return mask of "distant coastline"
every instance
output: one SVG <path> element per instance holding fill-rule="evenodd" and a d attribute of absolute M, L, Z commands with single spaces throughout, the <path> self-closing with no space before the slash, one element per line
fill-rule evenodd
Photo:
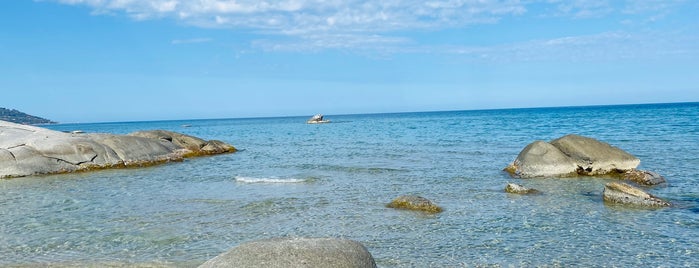
<path fill-rule="evenodd" d="M 21 124 L 30 125 L 54 124 L 58 123 L 51 120 L 31 115 L 25 113 L 14 109 L 8 109 L 0 107 L 0 120 Z"/>

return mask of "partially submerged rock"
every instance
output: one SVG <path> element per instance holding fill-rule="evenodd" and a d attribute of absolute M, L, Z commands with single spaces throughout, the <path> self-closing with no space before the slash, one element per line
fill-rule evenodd
<path fill-rule="evenodd" d="M 431 213 L 439 213 L 443 211 L 443 209 L 431 201 L 421 196 L 409 195 L 401 196 L 396 198 L 386 206 L 391 208 L 411 210 L 420 211 Z"/>
<path fill-rule="evenodd" d="M 323 115 L 321 114 L 316 114 L 308 120 L 307 121 L 308 124 L 313 124 L 328 123 L 331 121 L 329 120 L 325 120 Z"/>
<path fill-rule="evenodd" d="M 550 142 L 536 141 L 525 147 L 516 158 L 505 170 L 515 177 L 524 178 L 547 177 L 568 177 L 581 175 L 588 176 L 607 175 L 620 176 L 625 179 L 638 182 L 644 185 L 653 185 L 665 182 L 663 178 L 655 173 L 637 170 L 636 167 L 640 164 L 640 160 L 634 156 L 618 148 L 592 138 L 570 134 Z"/>
<path fill-rule="evenodd" d="M 331 238 L 277 238 L 250 242 L 242 244 L 202 264 L 199 268 L 222 267 L 270 268 L 319 267 L 362 268 L 372 268 L 376 267 L 373 257 L 361 243 L 352 240 Z"/>
<path fill-rule="evenodd" d="M 540 193 L 540 191 L 517 184 L 512 183 L 508 183 L 506 187 L 505 188 L 505 192 L 515 194 L 536 194 Z"/>
<path fill-rule="evenodd" d="M 634 182 L 640 185 L 644 185 L 649 186 L 660 184 L 666 182 L 665 178 L 657 173 L 650 171 L 639 170 L 633 169 L 635 170 L 630 170 L 625 172 L 621 175 L 623 179 Z"/>
<path fill-rule="evenodd" d="M 19 177 L 32 175 L 62 173 L 119 167 L 144 166 L 173 161 L 180 161 L 186 157 L 224 153 L 237 151 L 234 147 L 219 141 L 206 141 L 186 135 L 167 131 L 157 131 L 141 132 L 129 135 L 95 134 L 77 134 L 60 132 L 38 127 L 17 124 L 4 121 L 0 121 L 0 178 Z"/>
<path fill-rule="evenodd" d="M 624 183 L 613 182 L 606 184 L 603 193 L 603 200 L 606 202 L 637 206 L 646 207 L 669 207 L 671 204 L 640 189 Z"/>

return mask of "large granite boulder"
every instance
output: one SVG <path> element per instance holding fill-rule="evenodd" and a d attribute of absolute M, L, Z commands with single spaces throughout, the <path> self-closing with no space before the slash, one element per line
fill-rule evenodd
<path fill-rule="evenodd" d="M 513 163 L 508 166 L 505 170 L 516 176 L 522 178 L 541 177 L 566 177 L 576 175 L 577 166 L 576 162 L 553 145 L 543 141 L 535 141 L 524 148 L 520 153 Z"/>
<path fill-rule="evenodd" d="M 618 148 L 592 138 L 571 134 L 554 140 L 550 142 L 536 141 L 525 147 L 516 158 L 505 170 L 515 177 L 524 178 L 547 177 L 568 177 L 582 175 L 588 176 L 611 175 L 646 185 L 653 185 L 665 182 L 663 177 L 651 172 L 636 170 L 636 167 L 640 164 L 640 160 L 634 156 Z"/>
<path fill-rule="evenodd" d="M 173 132 L 153 131 L 159 135 L 164 133 L 172 136 L 172 140 L 150 137 L 157 134 L 150 134 L 146 132 L 129 135 L 66 133 L 33 126 L 22 125 L 4 121 L 0 121 L 0 178 L 15 177 L 43 174 L 63 173 L 107 168 L 152 165 L 172 161 L 179 161 L 186 157 L 231 152 L 236 151 L 234 147 L 218 141 L 204 142 L 195 146 L 184 146 L 180 140 L 193 140 L 202 141 L 197 138 Z"/>
<path fill-rule="evenodd" d="M 386 205 L 389 208 L 401 209 L 419 211 L 430 213 L 439 213 L 443 211 L 441 207 L 436 204 L 428 199 L 420 196 L 412 195 L 404 195 L 396 198 Z"/>
<path fill-rule="evenodd" d="M 552 141 L 551 144 L 573 160 L 577 166 L 577 173 L 587 175 L 599 175 L 608 174 L 614 172 L 630 170 L 634 169 L 640 164 L 640 160 L 634 156 L 618 148 L 592 138 L 571 134 Z"/>
<path fill-rule="evenodd" d="M 603 193 L 603 198 L 604 202 L 643 207 L 667 207 L 672 205 L 668 202 L 650 194 L 638 188 L 622 183 L 613 182 L 606 184 Z"/>
<path fill-rule="evenodd" d="M 250 242 L 242 244 L 202 264 L 199 268 L 228 267 L 267 268 L 308 268 L 315 267 L 322 268 L 326 267 L 349 268 L 371 268 L 376 267 L 373 257 L 363 245 L 353 240 L 330 238 L 277 238 Z"/>

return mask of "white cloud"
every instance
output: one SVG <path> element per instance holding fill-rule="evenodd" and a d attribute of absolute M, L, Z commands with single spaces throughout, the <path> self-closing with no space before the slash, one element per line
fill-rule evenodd
<path fill-rule="evenodd" d="M 576 19 L 592 19 L 617 14 L 642 14 L 657 18 L 682 7 L 686 0 L 628 0 L 624 2 L 608 0 L 384 0 L 380 1 L 360 0 L 41 0 L 92 7 L 94 14 L 123 14 L 137 20 L 168 18 L 187 24 L 207 28 L 240 29 L 258 34 L 260 38 L 252 42 L 253 46 L 260 49 L 279 51 L 314 51 L 324 49 L 374 49 L 379 51 L 434 52 L 436 48 L 426 48 L 406 37 L 405 32 L 412 31 L 424 32 L 466 28 L 473 25 L 498 23 L 504 19 L 526 16 L 551 17 L 566 17 Z M 443 50 L 470 55 L 480 54 L 482 58 L 494 57 L 496 51 L 536 58 L 536 53 L 527 52 L 524 48 L 536 50 L 540 48 L 557 49 L 563 53 L 571 47 L 588 54 L 596 48 L 605 50 L 601 44 L 611 42 L 618 47 L 625 46 L 631 49 L 638 42 L 659 43 L 655 40 L 639 40 L 634 36 L 618 36 L 613 33 L 602 34 L 579 37 L 567 37 L 542 41 L 529 41 L 514 45 L 501 45 L 487 48 L 452 46 Z M 173 44 L 197 43 L 211 40 L 172 40 Z M 627 26 L 635 22 L 631 18 L 618 22 Z"/>
<path fill-rule="evenodd" d="M 213 39 L 209 38 L 192 38 L 190 39 L 180 39 L 172 40 L 171 43 L 172 44 L 176 45 L 181 44 L 188 44 L 201 43 L 205 43 L 213 41 Z"/>
<path fill-rule="evenodd" d="M 651 32 L 640 34 L 636 34 L 625 32 L 606 32 L 598 34 L 586 35 L 537 40 L 502 45 L 490 46 L 451 47 L 439 49 L 444 53 L 459 54 L 474 60 L 480 60 L 494 62 L 560 61 L 575 62 L 596 62 L 643 59 L 660 59 L 697 57 L 699 50 L 694 44 L 699 43 L 699 37 L 681 35 L 676 33 L 658 32 Z"/>

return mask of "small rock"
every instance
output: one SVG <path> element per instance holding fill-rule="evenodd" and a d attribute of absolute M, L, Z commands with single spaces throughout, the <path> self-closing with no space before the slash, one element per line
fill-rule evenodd
<path fill-rule="evenodd" d="M 423 197 L 419 196 L 409 195 L 404 196 L 399 196 L 386 206 L 390 208 L 412 210 L 421 211 L 431 213 L 439 213 L 443 211 L 443 209 L 431 201 Z"/>
<path fill-rule="evenodd" d="M 640 189 L 624 183 L 613 182 L 606 184 L 603 194 L 603 198 L 605 202 L 617 203 L 621 204 L 648 207 L 669 207 L 671 204 Z"/>
<path fill-rule="evenodd" d="M 621 177 L 626 180 L 632 181 L 641 185 L 651 186 L 667 182 L 666 181 L 665 178 L 660 175 L 656 173 L 651 171 L 639 170 L 634 169 L 624 172 Z"/>
<path fill-rule="evenodd" d="M 202 264 L 200 268 L 222 267 L 273 268 L 317 267 L 372 268 L 376 267 L 373 257 L 361 243 L 352 240 L 331 238 L 275 238 L 244 243 Z"/>
<path fill-rule="evenodd" d="M 505 188 L 505 192 L 515 194 L 536 194 L 541 192 L 535 189 L 524 187 L 524 186 L 512 183 L 508 183 L 506 187 Z"/>

